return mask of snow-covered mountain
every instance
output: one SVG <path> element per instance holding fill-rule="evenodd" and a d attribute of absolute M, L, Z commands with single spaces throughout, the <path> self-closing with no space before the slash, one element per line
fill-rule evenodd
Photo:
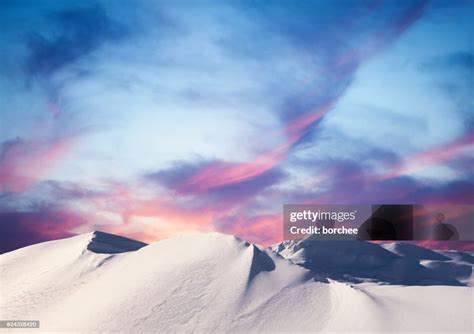
<path fill-rule="evenodd" d="M 368 242 L 355 240 L 351 241 L 324 241 L 307 238 L 302 240 L 285 241 L 272 247 L 273 250 L 292 262 L 310 270 L 315 278 L 325 281 L 329 278 L 340 281 L 356 283 L 372 281 L 372 282 L 407 285 L 443 285 L 462 286 L 471 284 L 474 259 L 470 253 L 456 251 L 444 252 L 434 251 L 412 244 L 398 242 L 381 245 Z"/>
<path fill-rule="evenodd" d="M 30 246 L 0 256 L 0 319 L 40 320 L 40 331 L 83 332 L 166 332 L 185 333 L 189 332 L 222 333 L 235 332 L 324 331 L 364 332 L 401 331 L 472 332 L 473 288 L 467 284 L 466 269 L 473 263 L 471 254 L 459 252 L 435 252 L 432 256 L 422 255 L 432 251 L 397 244 L 381 246 L 363 242 L 319 242 L 297 241 L 285 242 L 270 249 L 263 249 L 234 237 L 216 233 L 191 235 L 160 241 L 150 245 L 101 232 L 95 232 Z"/>

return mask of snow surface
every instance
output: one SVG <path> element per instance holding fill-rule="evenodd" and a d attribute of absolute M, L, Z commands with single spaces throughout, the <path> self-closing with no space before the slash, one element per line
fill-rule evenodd
<path fill-rule="evenodd" d="M 328 277 L 340 281 L 356 283 L 371 281 L 391 284 L 410 285 L 446 285 L 461 286 L 469 284 L 472 272 L 473 262 L 463 261 L 471 254 L 460 252 L 451 252 L 456 254 L 449 257 L 441 253 L 423 248 L 412 244 L 402 243 L 395 243 L 380 245 L 364 241 L 353 240 L 327 241 L 315 240 L 310 237 L 302 240 L 286 241 L 272 247 L 272 249 L 287 259 L 310 270 L 315 278 L 326 282 Z M 457 260 L 450 257 L 457 256 Z"/>
<path fill-rule="evenodd" d="M 285 242 L 270 249 L 263 249 L 234 237 L 216 233 L 191 235 L 160 241 L 149 245 L 100 232 L 95 232 L 74 237 L 30 246 L 0 256 L 0 319 L 40 320 L 41 329 L 28 331 L 155 333 L 236 333 L 323 331 L 328 332 L 472 332 L 473 290 L 465 273 L 445 274 L 458 265 L 472 268 L 471 254 L 459 252 L 439 252 L 440 256 L 418 256 L 425 249 L 403 252 L 404 246 L 381 246 L 359 241 L 310 242 L 306 240 Z M 444 268 L 439 263 L 450 264 L 455 267 Z"/>

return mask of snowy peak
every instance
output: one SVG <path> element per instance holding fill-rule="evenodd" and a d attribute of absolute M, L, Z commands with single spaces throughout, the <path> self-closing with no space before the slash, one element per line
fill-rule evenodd
<path fill-rule="evenodd" d="M 392 243 L 383 244 L 382 247 L 394 253 L 403 257 L 408 257 L 413 259 L 422 260 L 430 260 L 447 261 L 451 260 L 451 259 L 441 254 L 431 250 L 412 244 L 400 242 L 396 242 Z"/>
<path fill-rule="evenodd" d="M 408 244 L 396 243 L 384 246 L 364 241 L 322 241 L 310 239 L 303 239 L 283 242 L 271 248 L 285 258 L 290 260 L 294 263 L 311 270 L 315 278 L 323 281 L 328 278 L 336 280 L 356 283 L 370 281 L 389 284 L 414 285 L 449 285 L 458 286 L 467 284 L 466 277 L 470 276 L 471 266 L 461 265 L 455 263 L 441 266 L 437 263 L 450 260 L 445 256 L 436 252 L 417 246 Z M 453 275 L 452 266 L 455 266 L 460 275 Z M 428 259 L 436 263 L 425 263 Z"/>
<path fill-rule="evenodd" d="M 146 246 L 141 242 L 101 232 L 94 232 L 23 248 L 0 256 L 0 273 L 2 288 L 0 302 L 0 315 L 5 319 L 40 319 L 42 332 L 129 333 L 171 332 L 176 333 L 201 332 L 205 333 L 292 332 L 383 332 L 395 329 L 400 332 L 443 331 L 471 332 L 472 304 L 470 287 L 452 287 L 447 285 L 460 285 L 455 279 L 446 278 L 446 272 L 464 274 L 470 267 L 465 260 L 461 268 L 453 262 L 445 261 L 406 259 L 377 245 L 360 241 L 354 242 L 288 241 L 275 248 L 289 260 L 284 259 L 276 253 L 231 236 L 218 233 L 190 234 L 160 241 Z M 408 285 L 432 285 L 436 283 L 445 285 L 428 287 L 375 284 L 370 281 Z M 457 309 L 455 322 L 450 312 L 444 318 L 445 310 Z M 364 282 L 355 286 L 346 282 Z"/>
<path fill-rule="evenodd" d="M 88 243 L 86 247 L 89 251 L 96 253 L 103 254 L 111 254 L 122 253 L 126 252 L 135 251 L 147 245 L 146 243 L 123 237 L 99 231 L 95 231 L 91 233 L 91 238 Z"/>
<path fill-rule="evenodd" d="M 255 276 L 262 272 L 268 272 L 273 271 L 276 267 L 274 260 L 265 252 L 260 250 L 259 248 L 254 245 L 251 245 L 253 254 L 250 268 L 249 277 L 249 282 L 251 282 Z"/>

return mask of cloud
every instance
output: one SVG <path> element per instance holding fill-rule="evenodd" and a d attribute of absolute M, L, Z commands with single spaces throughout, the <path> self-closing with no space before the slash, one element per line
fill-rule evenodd
<path fill-rule="evenodd" d="M 96 6 L 90 7 L 80 7 L 62 10 L 49 15 L 48 18 L 52 21 L 52 25 L 56 26 L 58 33 L 48 37 L 45 33 L 37 32 L 32 32 L 27 41 L 27 46 L 29 50 L 29 54 L 27 64 L 27 68 L 30 74 L 34 76 L 47 76 L 86 55 L 90 54 L 107 41 L 114 41 L 118 40 L 126 34 L 126 29 L 109 18 L 103 8 Z"/>
<path fill-rule="evenodd" d="M 283 123 L 283 132 L 286 136 L 286 141 L 279 146 L 258 156 L 252 161 L 237 164 L 221 162 L 204 168 L 193 176 L 184 186 L 204 189 L 241 182 L 265 172 L 279 165 L 283 161 L 293 148 L 313 130 L 315 125 L 332 109 L 345 92 L 359 66 L 370 57 L 388 45 L 420 18 L 426 8 L 426 2 L 422 1 L 406 8 L 390 9 L 383 20 L 376 21 L 375 27 L 379 29 L 373 31 L 368 39 L 364 34 L 367 28 L 374 28 L 371 24 L 359 30 L 349 31 L 348 35 L 344 37 L 344 44 L 328 35 L 320 40 L 325 42 L 323 50 L 327 49 L 334 50 L 334 54 L 324 60 L 325 69 L 322 75 L 322 82 L 317 84 L 310 83 L 309 87 L 315 91 L 309 91 L 304 98 L 294 99 L 297 103 L 290 102 L 285 104 L 281 112 Z M 314 50 L 314 45 L 310 44 L 307 48 Z M 355 44 L 349 44 L 355 41 L 359 42 Z M 290 28 L 294 22 L 290 22 Z M 365 23 L 363 17 L 361 21 Z"/>
<path fill-rule="evenodd" d="M 69 212 L 59 211 L 50 211 L 45 208 L 43 210 L 27 212 L 0 212 L 0 253 L 4 253 L 12 250 L 32 244 L 47 241 L 73 236 L 72 230 L 86 223 L 84 219 Z"/>
<path fill-rule="evenodd" d="M 397 164 L 390 170 L 379 177 L 383 179 L 391 178 L 403 175 L 408 175 L 419 170 L 432 166 L 440 165 L 447 162 L 464 157 L 468 152 L 472 152 L 472 148 L 474 144 L 474 133 L 468 133 L 452 141 L 438 147 L 427 150 L 404 159 Z"/>
<path fill-rule="evenodd" d="M 40 180 L 70 151 L 76 138 L 72 137 L 59 137 L 46 140 L 30 140 L 19 138 L 3 142 L 0 147 L 0 192 L 20 192 L 25 190 Z"/>
<path fill-rule="evenodd" d="M 471 73 L 474 69 L 474 55 L 472 52 L 464 51 L 458 51 L 452 53 L 441 55 L 435 56 L 429 59 L 424 61 L 419 64 L 419 68 L 424 71 L 433 71 L 456 70 L 460 70 L 466 73 Z"/>
<path fill-rule="evenodd" d="M 281 174 L 273 168 L 282 160 L 280 149 L 258 156 L 255 160 L 243 163 L 232 163 L 220 161 L 214 161 L 197 170 L 179 183 L 176 188 L 178 192 L 187 193 L 202 193 L 207 191 L 222 190 L 231 190 L 233 186 L 237 189 L 238 185 L 243 184 L 249 186 L 257 184 L 261 181 L 278 180 Z M 262 185 L 268 185 L 268 182 L 263 182 Z"/>
<path fill-rule="evenodd" d="M 258 214 L 254 215 L 246 214 L 223 217 L 216 221 L 214 225 L 217 230 L 223 233 L 235 235 L 245 240 L 258 244 L 268 246 L 281 241 L 283 233 L 282 226 L 282 216 L 279 212 L 278 214 Z"/>
<path fill-rule="evenodd" d="M 264 172 L 244 174 L 238 169 L 235 170 L 234 176 L 242 176 L 232 179 L 229 173 L 229 179 L 225 180 L 216 179 L 211 182 L 211 179 L 205 178 L 206 182 L 198 181 L 202 178 L 203 173 L 215 174 L 222 173 L 222 165 L 228 166 L 228 165 L 218 161 L 192 164 L 188 163 L 176 163 L 171 167 L 145 176 L 145 180 L 165 186 L 171 192 L 179 196 L 193 196 L 195 202 L 197 206 L 210 208 L 215 211 L 233 208 L 239 206 L 266 189 L 276 184 L 285 178 L 286 174 L 280 169 L 276 168 L 271 168 Z M 226 172 L 231 170 L 230 166 Z"/>
<path fill-rule="evenodd" d="M 465 179 L 459 178 L 453 181 L 435 182 L 430 183 L 407 176 L 396 176 L 384 179 L 374 178 L 374 172 L 367 168 L 363 162 L 359 163 L 351 161 L 334 159 L 326 162 L 315 163 L 323 171 L 322 180 L 319 189 L 298 192 L 297 188 L 281 194 L 285 200 L 281 202 L 291 203 L 346 204 L 373 204 L 377 203 L 390 204 L 470 204 L 474 203 L 474 182 L 468 175 Z"/>
<path fill-rule="evenodd" d="M 82 185 L 67 181 L 60 181 L 46 180 L 44 181 L 39 181 L 23 191 L 19 192 L 6 192 L 0 193 L 0 212 L 34 212 L 40 209 L 41 210 L 46 207 L 53 211 L 72 211 L 69 207 L 75 207 L 86 204 L 97 203 L 106 196 L 106 191 L 92 190 Z M 93 208 L 98 210 L 98 207 Z"/>

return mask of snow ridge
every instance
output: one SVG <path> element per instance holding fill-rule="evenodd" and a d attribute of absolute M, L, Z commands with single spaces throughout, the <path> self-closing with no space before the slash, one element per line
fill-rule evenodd
<path fill-rule="evenodd" d="M 314 242 L 288 241 L 274 247 L 275 251 L 254 245 L 235 237 L 216 233 L 188 235 L 160 241 L 149 245 L 129 239 L 97 231 L 92 233 L 35 245 L 0 255 L 0 319 L 39 319 L 42 332 L 123 333 L 206 333 L 341 332 L 472 332 L 472 289 L 466 276 L 472 265 L 469 255 L 456 252 L 439 253 L 451 260 L 422 260 L 410 258 L 410 254 L 419 255 L 422 250 L 412 248 L 402 256 L 377 245 L 365 242 Z M 465 281 L 459 280 L 459 275 L 464 275 Z"/>
<path fill-rule="evenodd" d="M 91 233 L 91 238 L 89 242 L 86 247 L 90 251 L 95 253 L 104 254 L 112 254 L 128 252 L 137 250 L 143 247 L 147 246 L 147 244 L 142 242 L 120 236 L 107 233 L 99 231 L 95 231 Z"/>

